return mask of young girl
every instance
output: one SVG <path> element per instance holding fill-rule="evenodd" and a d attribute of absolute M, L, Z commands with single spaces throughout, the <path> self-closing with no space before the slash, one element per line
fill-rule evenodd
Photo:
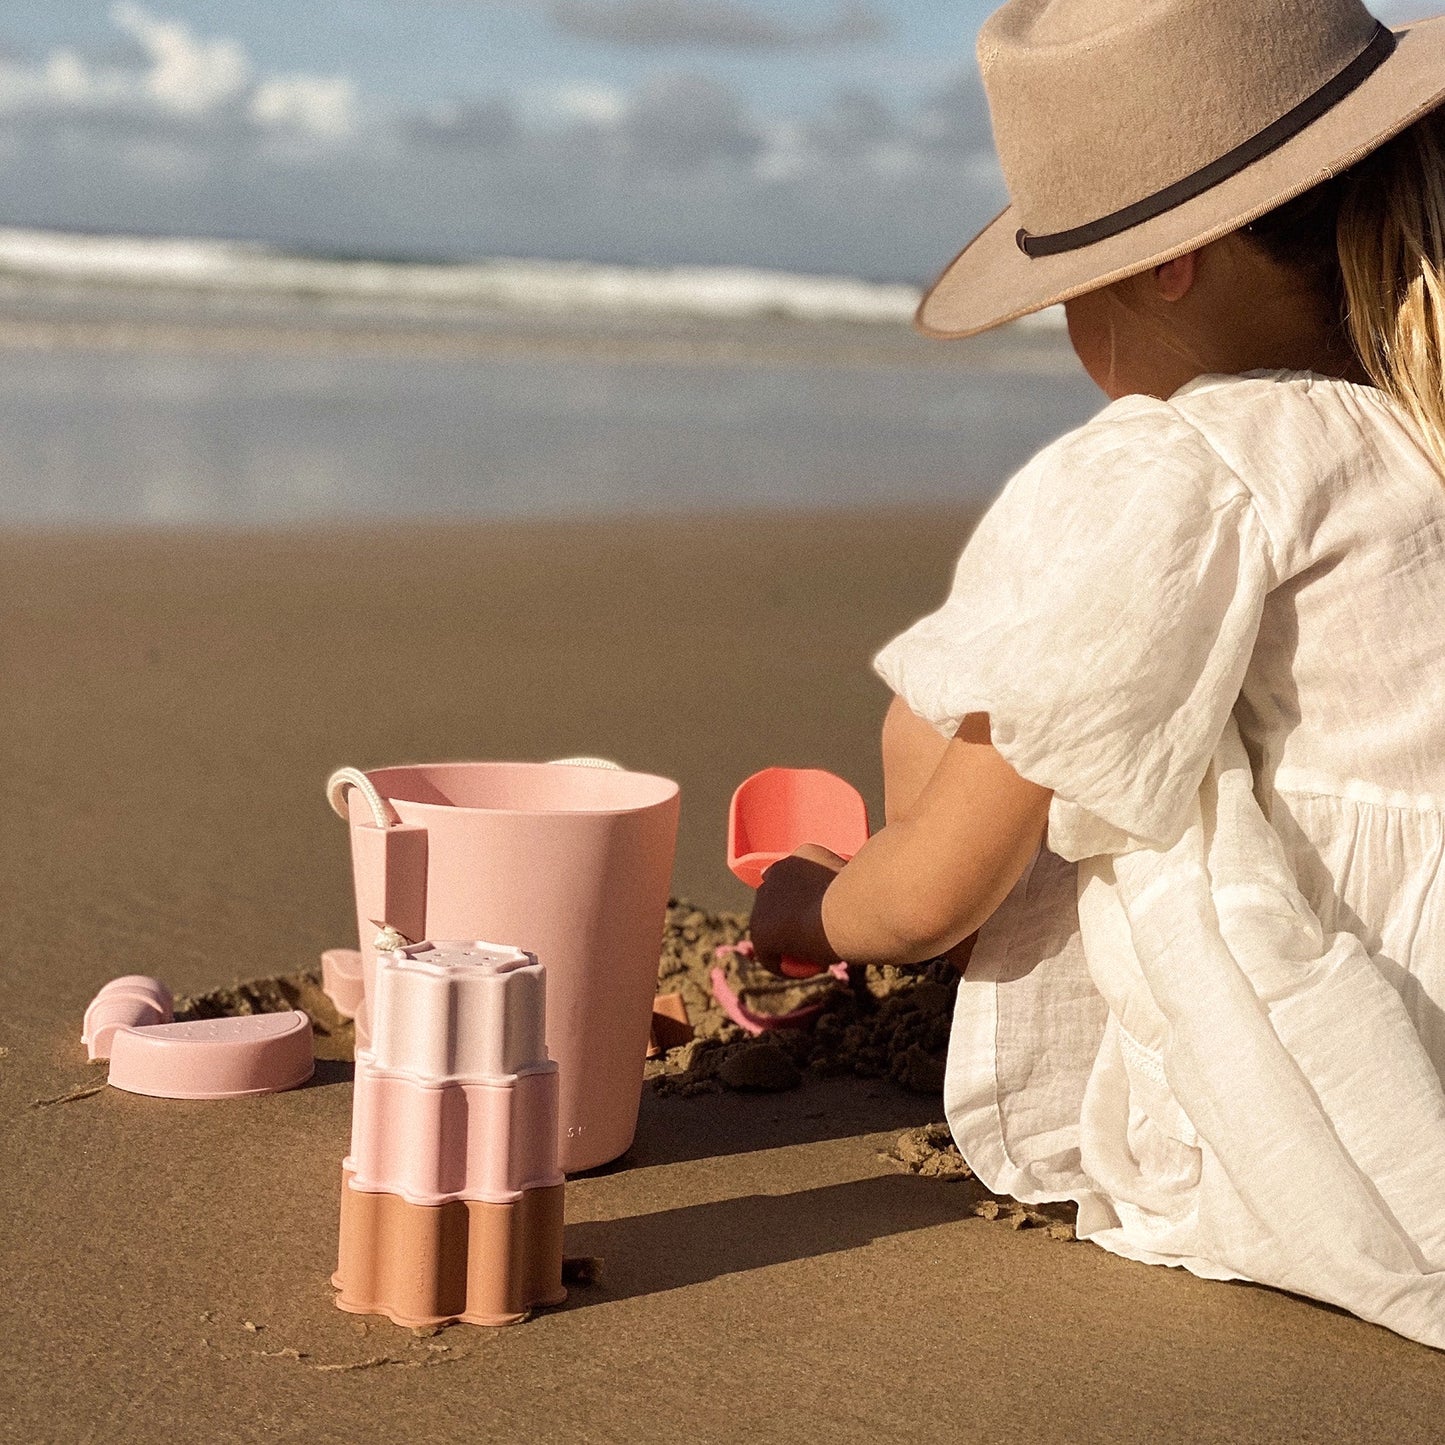
<path fill-rule="evenodd" d="M 962 337 L 1063 300 L 1075 352 L 1113 404 L 1014 476 L 963 552 L 947 602 L 883 649 L 875 665 L 896 694 L 883 731 L 887 824 L 850 862 L 807 848 L 767 873 L 751 923 L 758 956 L 905 964 L 948 953 L 965 968 L 953 1028 L 944 1103 L 958 1146 L 987 1186 L 1026 1201 L 1077 1200 L 1079 1234 L 1125 1257 L 1304 1292 L 1445 1349 L 1445 110 L 1445 18 L 1391 33 L 1354 0 L 1012 0 L 984 26 L 979 53 L 1012 206 L 947 269 L 919 310 L 924 331 Z"/>

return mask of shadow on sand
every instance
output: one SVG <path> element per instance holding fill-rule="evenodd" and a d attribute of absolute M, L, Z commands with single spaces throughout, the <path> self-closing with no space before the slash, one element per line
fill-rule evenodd
<path fill-rule="evenodd" d="M 570 1178 L 598 1177 L 635 1169 L 901 1130 L 943 1119 L 942 1098 L 910 1093 L 883 1079 L 836 1078 L 806 1081 L 800 1088 L 777 1094 L 725 1092 L 684 1097 L 658 1095 L 645 1085 L 634 1143 L 618 1160 Z"/>
<path fill-rule="evenodd" d="M 595 1256 L 604 1261 L 602 1278 L 595 1286 L 574 1291 L 566 1308 L 574 1309 L 676 1289 L 730 1274 L 857 1248 L 875 1240 L 968 1218 L 987 1193 L 972 1180 L 945 1184 L 902 1173 L 834 1184 L 783 1195 L 750 1195 L 613 1220 L 569 1225 L 566 1232 L 567 1254 Z"/>

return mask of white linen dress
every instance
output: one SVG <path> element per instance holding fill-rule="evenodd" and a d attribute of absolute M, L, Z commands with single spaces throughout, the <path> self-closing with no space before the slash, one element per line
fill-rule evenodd
<path fill-rule="evenodd" d="M 1044 451 L 1014 477 L 965 547 L 946 604 L 886 646 L 874 666 L 913 710 L 950 737 L 967 713 L 988 713 L 995 746 L 1021 775 L 1053 790 L 1046 846 L 982 932 L 957 998 L 945 1092 L 946 1113 L 962 1153 L 987 1186 L 1029 1202 L 1077 1200 L 1080 1235 L 1130 1259 L 1182 1266 L 1206 1278 L 1245 1278 L 1326 1300 L 1429 1345 L 1445 1349 L 1445 481 L 1409 420 L 1377 390 L 1303 372 L 1201 377 L 1167 401 L 1126 397 Z"/>

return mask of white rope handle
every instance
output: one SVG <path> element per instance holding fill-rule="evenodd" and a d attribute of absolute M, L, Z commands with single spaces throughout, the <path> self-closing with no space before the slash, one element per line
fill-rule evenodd
<path fill-rule="evenodd" d="M 354 787 L 362 792 L 372 813 L 375 826 L 385 830 L 400 820 L 365 773 L 355 768 L 344 767 L 335 771 L 326 782 L 326 793 L 329 804 L 339 817 L 349 822 L 350 816 L 344 796 L 348 787 Z"/>
<path fill-rule="evenodd" d="M 552 765 L 565 765 L 587 767 L 607 770 L 626 771 L 623 766 L 615 762 L 605 759 L 590 757 L 575 757 L 550 760 Z"/>

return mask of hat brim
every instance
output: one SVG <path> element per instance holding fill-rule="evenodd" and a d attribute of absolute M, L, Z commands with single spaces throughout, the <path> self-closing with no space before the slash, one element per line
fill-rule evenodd
<path fill-rule="evenodd" d="M 1351 166 L 1445 102 L 1445 15 L 1396 30 L 1398 45 L 1388 60 L 1343 100 L 1279 148 L 1190 201 L 1115 236 L 1056 256 L 1029 257 L 1020 250 L 1016 237 L 1022 223 L 1014 207 L 1007 208 L 955 258 L 921 300 L 914 325 L 926 335 L 952 340 L 973 336 L 1147 270 L 1225 236 Z"/>

